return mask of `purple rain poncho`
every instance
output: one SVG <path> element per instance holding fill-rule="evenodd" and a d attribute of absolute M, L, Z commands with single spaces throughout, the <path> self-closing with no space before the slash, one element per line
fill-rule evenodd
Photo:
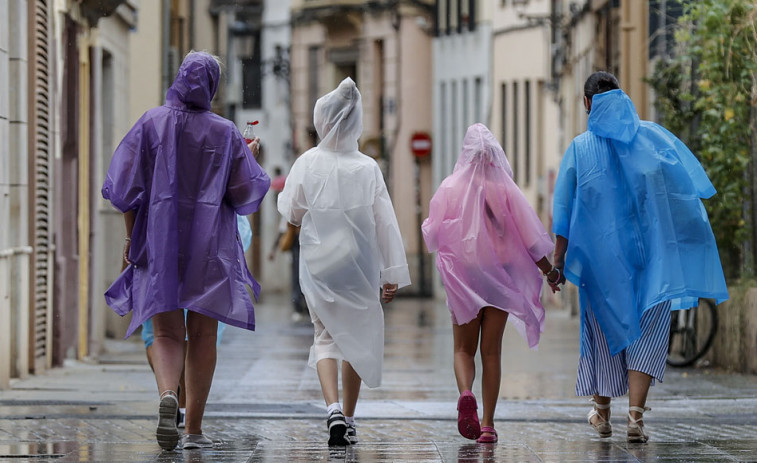
<path fill-rule="evenodd" d="M 120 315 L 133 314 L 126 336 L 155 314 L 183 308 L 203 314 L 228 324 L 252 330 L 255 326 L 253 305 L 245 285 L 251 286 L 257 299 L 261 288 L 248 271 L 237 227 L 236 213 L 246 215 L 256 211 L 269 188 L 270 179 L 257 163 L 241 135 L 233 123 L 209 111 L 220 77 L 219 67 L 213 56 L 196 51 L 187 55 L 167 93 L 166 104 L 146 112 L 124 138 L 114 153 L 101 194 L 121 212 L 135 211 L 135 219 L 129 256 L 131 262 L 106 292 L 105 297 L 110 307 Z"/>
<path fill-rule="evenodd" d="M 302 154 L 295 162 L 278 197 L 278 210 L 288 222 L 300 226 L 300 283 L 310 311 L 316 314 L 344 356 L 368 387 L 376 387 L 381 384 L 384 344 L 384 316 L 379 296 L 379 286 L 388 283 L 397 284 L 399 288 L 410 285 L 410 277 L 403 243 L 393 206 L 380 169 L 373 159 L 358 151 L 358 140 L 362 132 L 362 113 L 361 96 L 354 82 L 346 77 L 335 90 L 318 99 L 314 109 L 314 125 L 321 140 L 318 146 Z M 316 368 L 316 354 L 311 347 L 309 366 Z"/>
<path fill-rule="evenodd" d="M 575 138 L 564 155 L 555 187 L 553 222 L 553 232 L 568 239 L 565 267 L 565 276 L 579 288 L 582 311 L 588 302 L 606 338 L 611 355 L 616 355 L 640 336 L 640 322 L 643 312 L 660 303 L 670 300 L 672 310 L 688 309 L 698 304 L 698 298 L 714 298 L 718 304 L 729 297 L 713 233 L 701 198 L 708 198 L 715 194 L 715 190 L 698 160 L 680 140 L 658 124 L 640 120 L 630 99 L 621 89 L 593 95 L 587 131 Z"/>
<path fill-rule="evenodd" d="M 489 306 L 508 312 L 510 321 L 533 348 L 537 345 L 544 325 L 545 313 L 540 301 L 542 276 L 535 262 L 553 252 L 553 244 L 543 225 L 512 178 L 512 171 L 503 150 L 492 133 L 483 124 L 476 124 L 468 128 L 463 143 L 462 151 L 452 174 L 443 181 L 431 200 L 429 215 L 421 227 L 429 252 L 437 251 L 437 264 L 447 295 L 447 304 L 455 324 L 465 324 L 476 318 L 480 309 Z"/>

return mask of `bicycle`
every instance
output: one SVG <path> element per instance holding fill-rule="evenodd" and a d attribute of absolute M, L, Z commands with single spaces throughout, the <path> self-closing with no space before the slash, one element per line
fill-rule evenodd
<path fill-rule="evenodd" d="M 704 355 L 710 348 L 717 331 L 718 321 L 716 307 L 711 299 L 700 299 L 698 307 L 677 311 L 672 314 L 671 321 L 668 352 L 666 362 L 669 366 L 680 367 L 690 366 Z"/>

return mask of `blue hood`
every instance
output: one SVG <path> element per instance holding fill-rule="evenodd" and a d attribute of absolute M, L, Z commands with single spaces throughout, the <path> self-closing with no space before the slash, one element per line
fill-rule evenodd
<path fill-rule="evenodd" d="M 166 102 L 169 106 L 194 110 L 211 110 L 211 101 L 216 92 L 219 83 L 220 71 L 219 65 L 210 54 L 203 52 L 194 52 L 187 55 L 179 68 L 176 78 L 167 92 Z"/>
<path fill-rule="evenodd" d="M 622 90 L 617 89 L 593 95 L 590 115 L 588 121 L 588 130 L 598 136 L 615 140 L 625 143 L 630 142 L 635 136 L 639 128 L 640 120 L 632 101 Z"/>

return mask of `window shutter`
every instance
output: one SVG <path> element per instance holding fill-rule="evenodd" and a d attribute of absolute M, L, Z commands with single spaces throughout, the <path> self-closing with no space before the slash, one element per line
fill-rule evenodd
<path fill-rule="evenodd" d="M 51 29 L 49 0 L 34 0 L 29 3 L 30 32 L 29 36 L 30 95 L 29 99 L 30 119 L 30 187 L 31 201 L 30 226 L 31 240 L 34 249 L 31 268 L 31 289 L 30 358 L 31 368 L 36 374 L 49 367 L 52 359 L 51 345 L 52 339 L 52 271 L 53 267 L 51 241 L 53 223 L 51 201 L 52 182 L 51 115 L 51 101 L 52 61 L 50 57 L 50 37 Z"/>

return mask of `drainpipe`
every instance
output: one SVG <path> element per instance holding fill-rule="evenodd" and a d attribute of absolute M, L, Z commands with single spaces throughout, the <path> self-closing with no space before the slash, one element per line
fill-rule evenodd
<path fill-rule="evenodd" d="M 162 33 L 162 70 L 163 92 L 163 97 L 172 82 L 171 80 L 172 76 L 169 75 L 170 69 L 169 64 L 170 57 L 169 53 L 170 47 L 170 35 L 171 13 L 171 0 L 163 0 L 162 5 L 163 5 L 162 10 L 163 28 Z"/>
<path fill-rule="evenodd" d="M 78 257 L 78 358 L 83 359 L 89 355 L 88 341 L 89 335 L 89 306 L 90 222 L 90 111 L 91 94 L 90 83 L 91 75 L 90 48 L 91 44 L 96 43 L 97 29 L 91 28 L 82 34 L 79 38 L 79 143 L 78 170 Z"/>

